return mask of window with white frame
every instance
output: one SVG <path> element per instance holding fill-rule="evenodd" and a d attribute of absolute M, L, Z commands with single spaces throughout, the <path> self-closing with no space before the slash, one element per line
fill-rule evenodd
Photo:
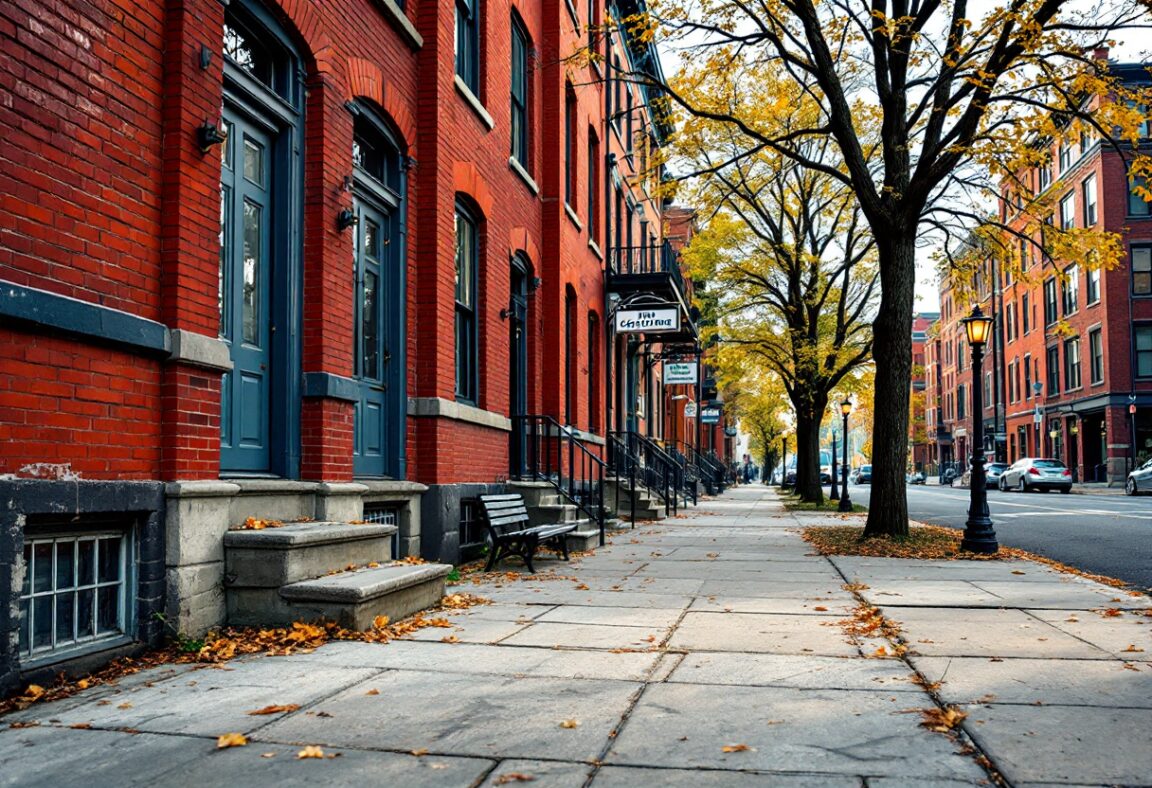
<path fill-rule="evenodd" d="M 1074 192 L 1070 192 L 1060 200 L 1060 229 L 1065 230 L 1072 229 L 1075 225 L 1075 209 Z"/>
<path fill-rule="evenodd" d="M 26 534 L 23 553 L 24 577 L 20 597 L 19 652 L 30 661 L 64 651 L 83 650 L 108 640 L 124 637 L 128 632 L 130 621 L 129 559 L 132 554 L 130 532 L 122 529 L 41 535 Z"/>
<path fill-rule="evenodd" d="M 1074 265 L 1065 270 L 1065 277 L 1061 284 L 1062 302 L 1062 314 L 1065 316 L 1071 315 L 1077 311 L 1078 305 L 1079 277 L 1078 266 Z"/>
<path fill-rule="evenodd" d="M 1060 146 L 1059 155 L 1059 172 L 1062 173 L 1068 169 L 1071 163 L 1072 155 L 1071 143 L 1065 143 Z"/>
<path fill-rule="evenodd" d="M 1096 224 L 1097 220 L 1097 183 L 1095 174 L 1090 174 L 1082 183 L 1082 197 L 1084 216 L 1084 223 L 1085 227 L 1090 227 Z"/>
<path fill-rule="evenodd" d="M 455 0 L 455 73 L 475 96 L 480 97 L 480 25 L 479 0 Z"/>
<path fill-rule="evenodd" d="M 1099 269 L 1089 269 L 1085 271 L 1086 289 L 1086 303 L 1090 305 L 1098 302 L 1100 298 L 1100 279 L 1101 275 Z"/>
<path fill-rule="evenodd" d="M 1073 338 L 1064 341 L 1065 375 L 1065 390 L 1070 391 L 1080 388 L 1081 384 L 1080 338 Z"/>
<path fill-rule="evenodd" d="M 1089 334 L 1090 368 L 1090 373 L 1091 383 L 1098 384 L 1103 382 L 1104 374 L 1104 361 L 1101 329 L 1097 328 L 1092 330 Z"/>

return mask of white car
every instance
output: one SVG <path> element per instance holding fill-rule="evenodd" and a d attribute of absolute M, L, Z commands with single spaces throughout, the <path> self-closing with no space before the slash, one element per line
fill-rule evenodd
<path fill-rule="evenodd" d="M 998 486 L 1001 491 L 1013 490 L 1021 492 L 1027 492 L 1035 489 L 1046 492 L 1051 489 L 1059 489 L 1062 494 L 1070 493 L 1072 486 L 1072 475 L 1070 469 L 1060 460 L 1044 458 L 1022 458 L 1003 471 L 999 478 Z"/>
<path fill-rule="evenodd" d="M 1127 477 L 1125 489 L 1126 494 L 1130 496 L 1136 495 L 1145 492 L 1152 492 L 1152 459 L 1150 459 L 1129 473 Z"/>

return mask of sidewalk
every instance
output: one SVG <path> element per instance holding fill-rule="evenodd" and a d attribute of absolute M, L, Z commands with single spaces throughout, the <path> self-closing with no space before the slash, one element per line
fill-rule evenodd
<path fill-rule="evenodd" d="M 1152 778 L 1152 621 L 1150 600 L 1024 562 L 945 562 L 814 556 L 796 532 L 798 524 L 844 524 L 839 516 L 787 514 L 769 487 L 739 487 L 681 517 L 631 531 L 570 566 L 544 559 L 537 566 L 556 570 L 532 580 L 508 578 L 456 587 L 494 601 L 454 615 L 455 629 L 420 629 L 409 642 L 328 644 L 307 655 L 240 659 L 223 665 L 160 668 L 0 719 L 0 785 L 173 786 L 354 785 L 457 786 L 517 784 L 529 777 L 540 788 L 639 786 L 940 786 L 979 783 L 989 776 L 977 759 L 982 755 L 1013 784 L 1147 784 Z M 862 601 L 877 606 L 901 628 L 909 656 L 896 659 L 892 642 L 865 635 L 852 640 L 841 624 Z M 922 710 L 941 708 L 924 687 L 938 682 L 937 699 L 969 712 L 957 736 L 922 728 Z M 217 735 L 244 731 L 251 744 L 217 751 Z M 300 704 L 297 711 L 271 716 L 247 715 L 270 704 Z M 335 758 L 296 760 L 302 745 L 320 745 Z"/>

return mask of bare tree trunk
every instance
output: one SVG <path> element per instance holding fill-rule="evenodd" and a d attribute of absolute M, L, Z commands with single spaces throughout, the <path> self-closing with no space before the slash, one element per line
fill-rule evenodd
<path fill-rule="evenodd" d="M 915 279 L 915 230 L 894 228 L 887 238 L 877 232 L 881 279 L 881 300 L 877 318 L 873 325 L 873 356 L 877 369 L 874 399 L 872 441 L 872 476 L 868 516 L 864 536 L 905 536 L 909 533 L 905 470 L 906 465 L 912 358 L 911 337 Z"/>
<path fill-rule="evenodd" d="M 797 482 L 796 491 L 802 501 L 822 504 L 824 499 L 819 472 L 819 422 L 806 414 L 797 416 Z"/>

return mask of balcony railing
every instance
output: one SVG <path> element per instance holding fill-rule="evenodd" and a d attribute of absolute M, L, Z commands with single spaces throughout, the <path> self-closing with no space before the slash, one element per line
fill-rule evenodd
<path fill-rule="evenodd" d="M 670 242 L 665 242 L 636 246 L 628 246 L 613 248 L 611 258 L 611 273 L 612 277 L 664 273 L 670 275 L 680 292 L 686 295 L 685 283 L 680 267 L 679 255 L 672 249 Z"/>

